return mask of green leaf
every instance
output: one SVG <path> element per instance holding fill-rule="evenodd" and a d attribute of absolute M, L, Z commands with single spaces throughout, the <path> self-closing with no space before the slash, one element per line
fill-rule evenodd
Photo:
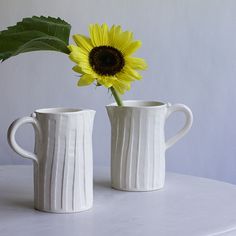
<path fill-rule="evenodd" d="M 15 56 L 21 53 L 44 50 L 49 50 L 56 51 L 64 53 L 69 54 L 70 52 L 67 47 L 69 43 L 69 40 L 71 25 L 59 18 L 47 17 L 42 16 L 38 17 L 34 16 L 31 18 L 25 18 L 14 26 L 8 27 L 8 29 L 0 32 L 0 60 L 4 61 L 5 60 L 13 56 Z"/>

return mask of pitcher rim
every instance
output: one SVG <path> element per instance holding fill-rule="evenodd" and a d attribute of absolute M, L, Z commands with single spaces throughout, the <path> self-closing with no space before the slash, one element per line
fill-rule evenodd
<path fill-rule="evenodd" d="M 35 113 L 41 114 L 45 114 L 46 116 L 46 114 L 57 115 L 77 114 L 87 112 L 94 112 L 94 113 L 97 111 L 90 109 L 84 109 L 63 107 L 50 107 L 48 108 L 40 108 L 35 110 Z"/>
<path fill-rule="evenodd" d="M 166 102 L 150 100 L 123 100 L 124 106 L 117 106 L 117 104 L 116 103 L 112 103 L 105 106 L 108 107 L 126 108 L 144 108 L 142 109 L 160 108 L 160 109 L 165 107 L 169 105 L 171 103 Z M 140 105 L 132 105 L 127 104 L 127 105 L 124 103 L 133 103 L 142 104 Z M 145 105 L 146 104 L 148 105 Z"/>

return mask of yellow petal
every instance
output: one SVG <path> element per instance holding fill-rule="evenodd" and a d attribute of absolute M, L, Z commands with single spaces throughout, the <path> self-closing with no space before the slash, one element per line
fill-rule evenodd
<path fill-rule="evenodd" d="M 87 50 L 81 47 L 77 47 L 76 53 L 77 52 L 82 55 L 88 57 L 89 57 L 89 53 L 90 52 L 86 51 Z"/>
<path fill-rule="evenodd" d="M 81 67 L 77 65 L 72 68 L 75 72 L 82 74 L 84 74 L 84 73 L 81 68 Z"/>
<path fill-rule="evenodd" d="M 82 69 L 83 73 L 89 74 L 90 75 L 94 77 L 96 77 L 96 74 L 88 62 L 86 62 L 80 61 L 79 63 L 78 61 L 78 66 Z"/>
<path fill-rule="evenodd" d="M 124 54 L 126 50 L 132 42 L 133 37 L 133 33 L 131 32 L 125 31 L 127 32 L 123 32 L 118 35 L 117 36 L 116 43 L 115 41 L 114 47 L 121 51 Z"/>
<path fill-rule="evenodd" d="M 140 58 L 132 57 L 126 57 L 125 60 L 127 65 L 131 67 L 132 69 L 143 70 L 147 69 L 147 64 L 144 59 Z"/>
<path fill-rule="evenodd" d="M 69 58 L 73 61 L 78 64 L 78 62 L 82 61 L 86 61 L 87 63 L 88 59 L 88 55 L 89 55 L 87 51 L 85 49 L 78 47 L 74 45 L 69 45 L 68 48 L 71 52 L 69 55 Z"/>
<path fill-rule="evenodd" d="M 73 62 L 78 63 L 80 61 L 80 57 L 79 53 L 71 52 L 69 55 L 69 57 Z"/>
<path fill-rule="evenodd" d="M 111 87 L 113 84 L 113 82 L 114 78 L 110 76 L 98 76 L 97 80 L 98 80 L 99 83 L 107 88 Z"/>
<path fill-rule="evenodd" d="M 116 35 L 119 35 L 121 32 L 121 26 L 119 25 L 112 25 L 111 29 L 109 31 L 109 37 L 112 41 L 116 39 Z"/>
<path fill-rule="evenodd" d="M 130 83 L 122 81 L 121 82 L 118 78 L 117 80 L 113 82 L 113 86 L 118 93 L 123 94 L 124 94 L 125 91 L 129 90 L 131 86 L 130 87 Z"/>
<path fill-rule="evenodd" d="M 84 76 L 83 74 L 77 84 L 79 86 L 85 86 L 89 85 L 94 82 L 95 78 L 94 78 L 87 74 L 84 74 Z"/>
<path fill-rule="evenodd" d="M 117 36 L 119 36 L 121 32 L 121 26 L 119 25 L 113 25 L 110 30 L 109 33 L 109 42 L 110 46 L 116 47 L 115 46 L 117 42 Z"/>
<path fill-rule="evenodd" d="M 119 26 L 113 25 L 110 30 L 109 33 L 109 42 L 110 46 L 112 46 L 116 48 L 122 52 L 130 45 L 133 39 L 133 33 L 128 31 L 122 32 L 121 27 L 122 26 Z"/>
<path fill-rule="evenodd" d="M 94 47 L 95 45 L 95 47 L 98 46 L 99 46 L 99 42 L 98 35 L 96 33 L 96 25 L 90 25 L 89 29 L 91 41 Z"/>
<path fill-rule="evenodd" d="M 125 66 L 125 68 L 123 70 L 128 74 L 136 79 L 136 80 L 140 80 L 142 77 L 137 71 L 133 69 L 128 66 Z"/>
<path fill-rule="evenodd" d="M 102 41 L 103 45 L 108 45 L 109 41 L 108 34 L 108 29 L 109 31 L 108 26 L 108 25 L 104 23 L 104 25 L 103 23 L 101 27 Z"/>
<path fill-rule="evenodd" d="M 68 45 L 67 47 L 71 52 L 76 51 L 78 52 L 78 47 L 74 45 Z"/>
<path fill-rule="evenodd" d="M 73 35 L 73 38 L 76 43 L 79 47 L 82 47 L 88 51 L 90 51 L 92 49 L 92 45 L 91 45 L 92 43 L 90 39 L 89 38 L 82 35 L 76 34 L 77 35 Z"/>
<path fill-rule="evenodd" d="M 126 47 L 123 51 L 125 56 L 126 55 L 130 55 L 134 53 L 134 52 L 142 46 L 142 42 L 140 41 L 135 41 L 131 43 L 130 43 L 128 47 Z"/>
<path fill-rule="evenodd" d="M 124 71 L 119 73 L 115 76 L 119 79 L 118 80 L 129 82 L 135 81 L 135 78 L 131 75 L 127 73 Z"/>
<path fill-rule="evenodd" d="M 89 65 L 88 58 L 87 56 L 80 53 L 75 52 L 71 52 L 69 55 L 69 57 L 71 60 L 77 64 L 81 63 L 85 63 Z"/>
<path fill-rule="evenodd" d="M 97 46 L 108 45 L 108 28 L 107 24 L 102 24 L 102 26 L 101 26 L 97 24 L 92 24 L 94 25 L 90 25 L 89 32 L 90 30 L 90 35 L 92 44 L 96 47 Z"/>

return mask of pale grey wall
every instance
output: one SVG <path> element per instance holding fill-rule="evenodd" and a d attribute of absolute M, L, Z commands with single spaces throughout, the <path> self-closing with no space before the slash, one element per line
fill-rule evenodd
<path fill-rule="evenodd" d="M 214 178 L 236 183 L 236 130 L 235 126 L 236 116 L 236 100 L 235 95 L 236 81 L 236 0 L 67 0 L 20 0 L 0 0 L 0 28 L 3 29 L 26 16 L 41 15 L 59 16 L 72 24 L 72 33 L 80 33 L 87 34 L 87 26 L 91 23 L 99 23 L 120 24 L 126 29 L 134 30 L 136 38 L 143 40 L 143 46 L 138 55 L 147 59 L 150 69 L 144 73 L 144 80 L 135 83 L 131 90 L 123 98 L 132 99 L 159 100 L 184 103 L 191 107 L 195 118 L 193 128 L 187 136 L 167 152 L 167 169 L 184 173 Z M 96 165 L 109 165 L 110 128 L 104 106 L 113 101 L 104 88 L 76 88 L 76 75 L 70 70 L 73 65 L 65 55 L 45 52 L 40 53 L 36 52 L 19 56 L 11 59 L 0 65 L 0 164 L 9 164 L 30 163 L 30 161 L 24 160 L 10 150 L 6 140 L 6 134 L 7 128 L 13 119 L 29 114 L 36 108 L 60 106 L 92 108 L 97 111 L 94 130 L 94 161 Z M 32 128 L 26 127 L 21 129 L 18 134 L 18 140 L 24 147 L 32 149 L 33 143 Z M 167 133 L 172 133 L 181 126 L 183 117 L 177 114 L 168 121 Z"/>

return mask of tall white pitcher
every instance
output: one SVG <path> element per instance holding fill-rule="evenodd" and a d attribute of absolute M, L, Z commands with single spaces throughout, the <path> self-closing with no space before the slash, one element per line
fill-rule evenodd
<path fill-rule="evenodd" d="M 34 200 L 35 208 L 42 211 L 61 213 L 76 212 L 86 210 L 92 207 L 93 201 L 93 179 L 92 146 L 92 130 L 95 111 L 91 110 L 65 109 L 63 108 L 53 108 L 49 109 L 40 109 L 35 111 L 31 117 L 25 117 L 15 120 L 8 129 L 8 140 L 10 145 L 17 153 L 26 158 L 34 160 Z M 35 154 L 21 148 L 17 143 L 15 137 L 15 133 L 20 126 L 27 123 L 31 123 L 35 130 L 36 135 L 35 146 Z"/>
<path fill-rule="evenodd" d="M 173 145 L 187 133 L 191 127 L 193 118 L 191 110 L 186 106 L 182 104 L 178 104 L 172 105 L 153 101 L 125 101 L 123 108 L 113 104 L 106 106 L 111 124 L 111 181 L 112 187 L 120 190 L 135 191 L 149 191 L 159 189 L 164 186 L 165 174 L 165 151 Z M 183 112 L 186 117 L 186 122 L 183 128 L 173 137 L 166 141 L 164 129 L 166 120 L 173 112 Z"/>

